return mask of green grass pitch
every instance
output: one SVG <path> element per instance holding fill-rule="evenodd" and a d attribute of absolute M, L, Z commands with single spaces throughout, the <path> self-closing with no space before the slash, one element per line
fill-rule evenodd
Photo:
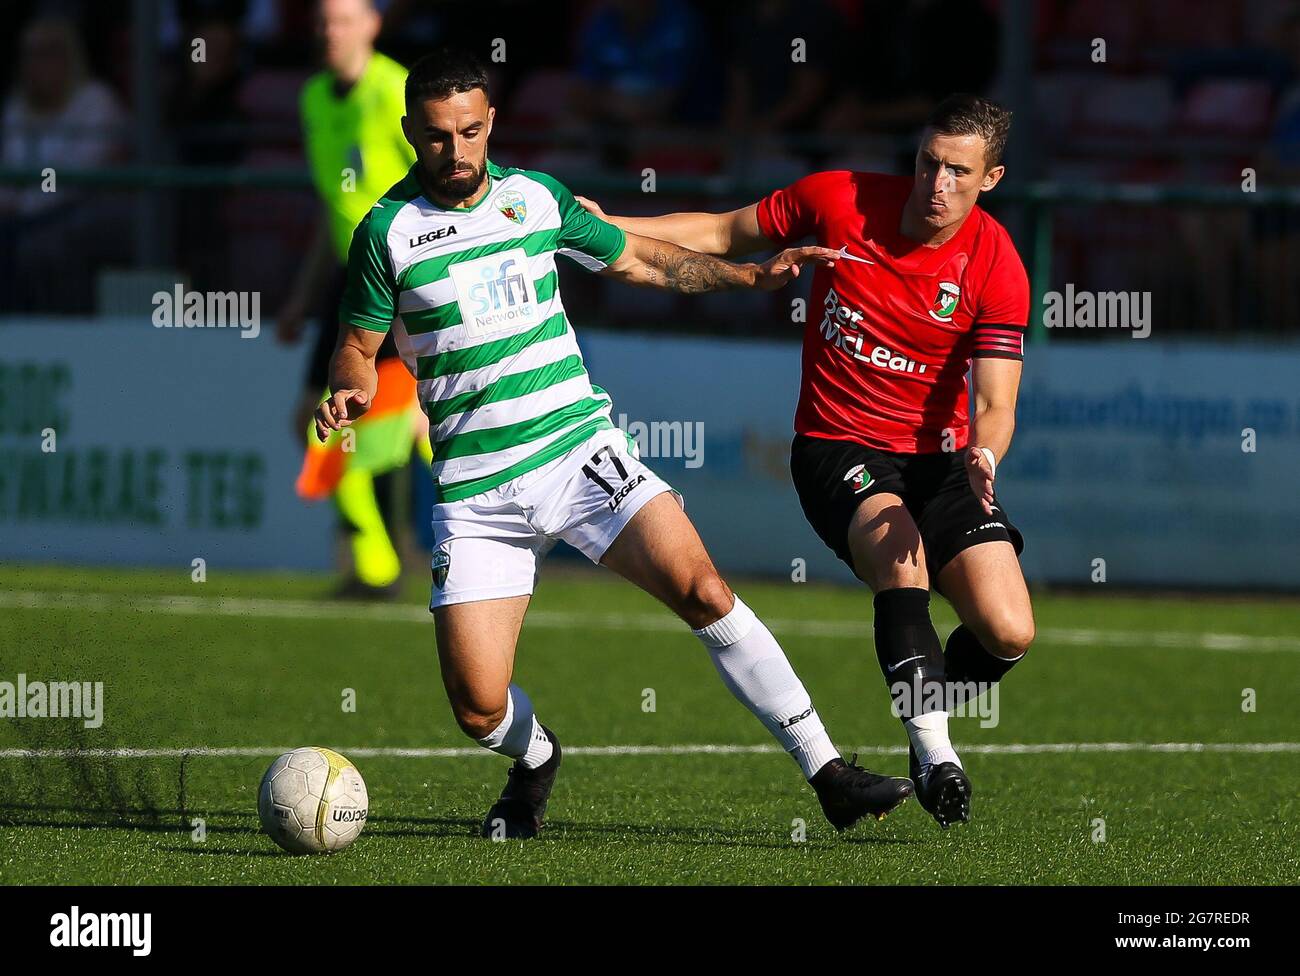
<path fill-rule="evenodd" d="M 611 747 L 566 756 L 541 841 L 492 843 L 474 837 L 480 818 L 503 783 L 507 762 L 492 755 L 410 756 L 395 751 L 469 747 L 451 719 L 436 667 L 433 633 L 417 580 L 403 603 L 371 609 L 324 604 L 325 579 L 215 572 L 201 585 L 184 574 L 0 566 L 0 679 L 104 681 L 105 719 L 97 730 L 74 720 L 0 719 L 0 883 L 325 883 L 927 883 L 1280 884 L 1300 881 L 1300 604 L 1285 601 L 1171 600 L 1115 596 L 1039 595 L 1037 644 L 1001 690 L 998 726 L 983 729 L 976 718 L 953 719 L 952 730 L 975 786 L 973 822 L 944 832 L 912 800 L 886 820 L 834 834 L 789 758 L 767 750 L 767 733 L 725 691 L 700 645 L 663 608 L 612 576 L 552 565 L 542 581 L 521 639 L 515 675 L 566 747 Z M 812 584 L 741 582 L 736 589 L 772 624 L 838 743 L 873 768 L 905 775 L 902 729 L 891 715 L 872 649 L 867 591 Z M 306 858 L 284 855 L 258 830 L 256 787 L 273 754 L 180 757 L 169 750 L 329 745 L 353 757 L 370 787 L 371 819 L 356 845 L 334 856 Z M 1079 743 L 1202 743 L 1221 747 L 1203 751 L 1070 751 Z M 163 750 L 161 755 L 32 756 L 31 750 Z M 935 619 L 943 637 L 955 619 L 939 600 Z M 1007 749 L 1014 744 L 1058 744 L 1060 751 Z M 355 690 L 356 711 L 343 710 L 344 689 Z M 196 817 L 206 826 L 203 841 L 192 837 Z"/>

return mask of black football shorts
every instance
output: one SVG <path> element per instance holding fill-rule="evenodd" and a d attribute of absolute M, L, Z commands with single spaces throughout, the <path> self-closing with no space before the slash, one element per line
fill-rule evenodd
<path fill-rule="evenodd" d="M 791 450 L 791 473 L 805 516 L 824 543 L 853 569 L 847 532 L 860 502 L 875 494 L 890 493 L 900 496 L 918 528 L 923 543 L 929 577 L 934 581 L 941 569 L 961 551 L 984 542 L 1002 540 L 1011 542 L 1018 556 L 1024 548 L 1022 533 L 1013 525 L 995 494 L 995 514 L 988 516 L 970 486 L 964 463 L 964 451 L 910 455 L 878 450 L 854 442 L 795 435 Z"/>

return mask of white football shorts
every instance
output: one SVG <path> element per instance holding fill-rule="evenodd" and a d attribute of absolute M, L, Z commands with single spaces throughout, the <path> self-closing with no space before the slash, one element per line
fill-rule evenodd
<path fill-rule="evenodd" d="M 565 454 L 498 487 L 461 500 L 434 504 L 432 513 L 433 543 L 431 609 L 454 604 L 532 594 L 536 583 L 539 563 L 557 540 L 564 540 L 597 564 L 625 526 L 645 503 L 665 492 L 672 492 L 680 504 L 682 497 L 639 460 L 635 445 L 620 428 L 600 431 Z"/>

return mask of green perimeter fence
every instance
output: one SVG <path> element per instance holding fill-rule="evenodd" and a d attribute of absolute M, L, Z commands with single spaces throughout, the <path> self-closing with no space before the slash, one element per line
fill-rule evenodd
<path fill-rule="evenodd" d="M 46 171 L 0 167 L 0 191 L 12 204 L 0 212 L 0 316 L 148 313 L 141 297 L 178 282 L 198 290 L 257 291 L 264 316 L 276 314 L 311 240 L 319 209 L 306 172 L 298 167 L 248 168 L 125 166 L 111 169 Z M 1122 292 L 1147 296 L 1152 338 L 1293 340 L 1300 329 L 1300 187 L 1038 183 L 1001 185 L 983 204 L 1009 227 L 1029 270 L 1034 296 L 1030 323 L 1034 339 L 1079 340 L 1083 330 L 1048 330 L 1042 322 L 1047 294 Z M 644 293 L 629 302 L 625 288 L 572 269 L 565 269 L 566 306 L 585 324 L 789 338 L 791 293 L 694 297 Z M 653 193 L 642 193 L 640 175 L 557 173 L 574 191 L 598 198 L 609 213 L 644 214 L 686 209 L 729 209 L 755 201 L 777 185 L 722 177 L 660 177 Z"/>

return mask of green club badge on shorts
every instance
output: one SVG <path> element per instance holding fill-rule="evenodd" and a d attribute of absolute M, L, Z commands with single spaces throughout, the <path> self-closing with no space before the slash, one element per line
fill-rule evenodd
<path fill-rule="evenodd" d="M 450 563 L 450 555 L 446 550 L 440 549 L 434 552 L 432 562 L 432 574 L 434 585 L 440 589 L 445 585 L 448 576 Z"/>
<path fill-rule="evenodd" d="M 864 464 L 860 464 L 853 467 L 845 474 L 843 481 L 848 482 L 854 493 L 859 493 L 863 491 L 873 483 L 873 476 L 866 469 Z"/>

